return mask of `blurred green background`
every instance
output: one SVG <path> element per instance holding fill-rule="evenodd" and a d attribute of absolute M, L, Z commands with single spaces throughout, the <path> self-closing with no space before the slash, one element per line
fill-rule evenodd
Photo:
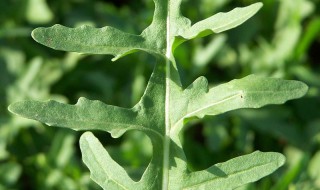
<path fill-rule="evenodd" d="M 41 26 L 50 26 L 57 23 L 72 27 L 84 24 L 100 27 L 108 25 L 116 27 L 128 32 L 138 34 L 152 22 L 154 3 L 150 0 L 0 0 L 0 190 L 22 189 L 27 190 L 52 190 L 82 190 L 101 189 L 89 179 L 89 171 L 82 162 L 77 140 L 82 133 L 60 128 L 47 127 L 37 122 L 12 115 L 6 109 L 10 103 L 25 99 L 42 100 L 52 99 L 73 104 L 82 96 L 92 99 L 99 99 L 109 104 L 127 107 L 133 106 L 141 97 L 153 67 L 154 59 L 145 53 L 132 54 L 113 63 L 109 55 L 83 55 L 52 50 L 33 41 L 30 35 L 32 29 Z M 261 0 L 265 4 L 257 15 L 239 27 L 222 34 L 217 34 L 187 42 L 177 49 L 175 55 L 180 68 L 183 84 L 187 86 L 200 75 L 206 76 L 212 86 L 251 74 L 304 81 L 310 88 L 308 94 L 299 100 L 290 101 L 283 105 L 269 106 L 256 110 L 252 109 L 238 110 L 214 117 L 206 117 L 202 120 L 193 120 L 185 129 L 181 137 L 191 170 L 200 170 L 218 162 L 222 162 L 234 157 L 252 152 L 256 150 L 282 152 L 287 158 L 286 165 L 273 174 L 253 184 L 238 189 L 285 190 L 309 190 L 320 189 L 320 4 L 319 0 Z M 94 132 L 115 160 L 123 166 L 132 178 L 139 180 L 151 157 L 152 147 L 148 138 L 141 132 L 130 132 L 118 139 L 112 139 L 108 133 Z M 227 11 L 237 6 L 245 6 L 259 1 L 251 0 L 183 0 L 182 13 L 194 22 L 198 21 L 220 11 Z"/>

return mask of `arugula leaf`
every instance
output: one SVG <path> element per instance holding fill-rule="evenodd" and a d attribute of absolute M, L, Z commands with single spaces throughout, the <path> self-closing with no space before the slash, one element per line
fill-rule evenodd
<path fill-rule="evenodd" d="M 208 89 L 208 81 L 203 77 L 199 78 L 186 88 L 182 87 L 178 71 L 173 54 L 175 48 L 184 41 L 197 37 L 205 36 L 213 32 L 218 33 L 235 27 L 247 20 L 261 8 L 262 4 L 257 3 L 247 7 L 235 9 L 227 13 L 219 13 L 209 18 L 192 25 L 190 20 L 180 14 L 181 0 L 171 1 L 155 0 L 155 9 L 153 23 L 139 35 L 129 34 L 108 26 L 98 29 L 86 26 L 78 28 L 69 28 L 58 25 L 48 28 L 38 28 L 33 31 L 32 36 L 38 42 L 55 49 L 84 53 L 111 54 L 117 59 L 134 51 L 141 50 L 152 54 L 158 59 L 144 94 L 139 102 L 133 108 L 123 108 L 81 98 L 76 105 L 69 105 L 56 102 L 21 101 L 13 104 L 8 108 L 13 113 L 43 122 L 49 125 L 70 128 L 76 130 L 103 130 L 111 133 L 113 137 L 118 137 L 129 130 L 139 130 L 145 133 L 150 137 L 153 147 L 153 156 L 151 161 L 140 181 L 136 182 L 131 179 L 122 167 L 114 161 L 96 138 L 89 132 L 84 133 L 79 141 L 84 161 L 91 171 L 91 178 L 105 189 L 201 189 L 205 188 L 224 189 L 232 189 L 247 183 L 255 181 L 271 173 L 284 163 L 284 157 L 277 153 L 265 153 L 257 152 L 230 160 L 224 163 L 217 164 L 205 170 L 194 172 L 188 170 L 186 157 L 183 151 L 179 135 L 187 118 L 221 114 L 228 111 L 241 108 L 257 108 L 269 104 L 281 104 L 288 100 L 301 97 L 307 92 L 307 86 L 301 82 L 259 77 L 253 75 Z"/>

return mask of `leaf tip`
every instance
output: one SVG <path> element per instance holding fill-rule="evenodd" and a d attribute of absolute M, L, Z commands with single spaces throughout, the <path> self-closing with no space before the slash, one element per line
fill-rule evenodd
<path fill-rule="evenodd" d="M 88 143 L 89 145 L 91 141 L 92 142 L 95 138 L 93 134 L 91 132 L 87 131 L 88 132 L 84 132 L 81 136 L 79 140 L 80 146 L 80 148 L 81 150 L 88 146 Z"/>
<path fill-rule="evenodd" d="M 127 130 L 125 129 L 113 129 L 115 130 L 111 130 L 110 133 L 113 138 L 118 138 L 122 136 Z"/>
<path fill-rule="evenodd" d="M 307 93 L 309 89 L 308 85 L 302 82 L 300 82 L 301 84 L 301 88 L 302 96 L 303 96 Z"/>
<path fill-rule="evenodd" d="M 263 152 L 258 150 L 254 152 L 253 155 L 257 155 L 261 156 L 260 159 L 263 157 L 268 158 L 269 158 L 269 160 L 273 162 L 278 167 L 282 166 L 285 162 L 286 161 L 286 157 L 282 154 L 277 152 Z"/>
<path fill-rule="evenodd" d="M 291 81 L 292 83 L 292 94 L 294 97 L 294 99 L 300 98 L 307 94 L 307 93 L 309 89 L 309 87 L 304 83 L 300 81 Z"/>
<path fill-rule="evenodd" d="M 37 42 L 48 47 L 55 49 L 57 49 L 56 45 L 57 45 L 55 41 L 54 40 L 55 35 L 63 28 L 67 28 L 63 26 L 58 24 L 56 24 L 50 27 L 39 27 L 35 29 L 31 32 L 31 37 Z"/>
<path fill-rule="evenodd" d="M 42 30 L 43 32 L 43 28 L 39 27 L 41 28 L 37 28 L 35 29 L 31 32 L 31 36 L 36 42 L 41 43 L 40 41 Z"/>
<path fill-rule="evenodd" d="M 255 13 L 254 14 L 260 10 L 263 6 L 263 3 L 261 2 L 256 2 L 258 3 L 254 3 L 248 6 L 252 8 L 253 8 L 253 9 Z"/>
<path fill-rule="evenodd" d="M 252 4 L 257 7 L 259 9 L 261 9 L 263 7 L 263 3 L 262 2 L 259 2 Z"/>
<path fill-rule="evenodd" d="M 247 7 L 251 7 L 252 9 L 251 8 L 252 12 L 251 16 L 255 15 L 263 6 L 263 3 L 262 2 L 259 2 L 252 4 Z"/>
<path fill-rule="evenodd" d="M 121 58 L 123 56 L 117 55 L 110 60 L 113 62 L 114 62 Z"/>
<path fill-rule="evenodd" d="M 14 113 L 15 113 L 14 109 L 15 107 L 15 103 L 13 103 L 9 105 L 7 109 L 8 109 L 9 112 Z"/>
<path fill-rule="evenodd" d="M 42 112 L 41 108 L 42 109 L 44 105 L 44 102 L 42 102 L 31 100 L 23 100 L 25 101 L 20 101 L 13 103 L 8 106 L 8 110 L 12 113 L 19 116 L 26 118 L 40 121 L 39 119 L 41 118 Z M 53 125 L 42 120 L 41 122 L 45 123 L 49 125 Z M 48 103 L 54 102 L 52 101 L 48 101 Z"/>
<path fill-rule="evenodd" d="M 286 160 L 286 158 L 283 154 L 276 152 L 266 152 L 263 154 L 269 154 L 272 158 L 273 162 L 274 160 L 275 166 L 277 166 L 278 168 L 285 164 Z M 259 150 L 258 152 L 260 152 Z"/>
<path fill-rule="evenodd" d="M 279 155 L 279 162 L 278 160 L 279 167 L 285 164 L 286 160 L 286 157 L 282 154 L 278 153 Z"/>
<path fill-rule="evenodd" d="M 23 109 L 25 106 L 25 102 L 27 101 L 18 101 L 20 102 L 15 102 L 9 105 L 8 107 L 8 111 L 9 111 L 14 114 L 17 115 L 21 115 L 22 111 L 23 113 Z"/>
<path fill-rule="evenodd" d="M 277 169 L 278 168 L 285 164 L 286 160 L 286 158 L 283 154 L 276 152 L 266 152 L 266 154 L 274 155 L 272 156 L 275 164 L 276 167 L 277 165 Z"/>
<path fill-rule="evenodd" d="M 91 132 L 87 131 L 83 133 L 80 138 L 80 141 L 89 141 L 87 140 L 93 137 L 93 134 Z"/>

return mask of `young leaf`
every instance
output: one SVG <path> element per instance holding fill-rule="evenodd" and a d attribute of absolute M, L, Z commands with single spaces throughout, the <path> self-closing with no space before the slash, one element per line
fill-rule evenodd
<path fill-rule="evenodd" d="M 139 102 L 132 108 L 122 108 L 105 104 L 99 101 L 92 101 L 81 97 L 76 105 L 69 105 L 51 101 L 47 102 L 25 101 L 15 103 L 8 107 L 10 111 L 22 116 L 40 121 L 50 125 L 70 128 L 76 130 L 103 130 L 111 133 L 114 137 L 118 137 L 128 130 L 139 130 L 149 135 L 153 148 L 153 156 L 151 161 L 140 181 L 136 182 L 129 177 L 123 168 L 114 161 L 96 138 L 89 132 L 83 134 L 80 140 L 80 145 L 84 161 L 91 171 L 92 179 L 105 189 L 197 189 L 201 188 L 228 189 L 235 188 L 244 184 L 255 181 L 271 173 L 283 164 L 284 160 L 283 155 L 276 153 L 265 153 L 257 152 L 216 165 L 202 171 L 192 172 L 188 170 L 186 157 L 183 151 L 179 135 L 186 118 L 220 114 L 232 110 L 242 108 L 257 108 L 269 104 L 279 104 L 291 99 L 298 98 L 305 94 L 307 90 L 306 85 L 300 82 L 258 77 L 253 75 L 208 89 L 207 80 L 203 77 L 199 78 L 186 88 L 182 87 L 179 75 L 173 54 L 174 49 L 182 42 L 196 37 L 200 37 L 213 32 L 221 32 L 237 26 L 249 18 L 259 10 L 262 3 L 257 3 L 247 7 L 235 9 L 227 13 L 220 13 L 191 26 L 191 21 L 180 14 L 181 0 L 172 1 L 154 0 L 155 8 L 153 23 L 139 35 L 128 34 L 112 27 L 106 27 L 99 29 L 86 26 L 73 29 L 58 25 L 48 28 L 39 28 L 33 31 L 32 36 L 38 42 L 56 49 L 86 53 L 109 54 L 116 55 L 115 59 L 138 50 L 142 50 L 152 54 L 158 59 L 144 94 Z"/>

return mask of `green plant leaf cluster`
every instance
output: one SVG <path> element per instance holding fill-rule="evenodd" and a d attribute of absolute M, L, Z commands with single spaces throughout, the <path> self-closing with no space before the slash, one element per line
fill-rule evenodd
<path fill-rule="evenodd" d="M 17 101 L 33 99 L 40 101 L 50 99 L 74 105 L 79 97 L 102 101 L 108 104 L 126 108 L 131 108 L 139 102 L 152 71 L 154 59 L 146 54 L 137 52 L 111 63 L 109 56 L 99 55 L 81 56 L 53 50 L 37 44 L 30 37 L 31 29 L 60 23 L 69 27 L 77 27 L 84 24 L 94 27 L 102 27 L 108 25 L 134 35 L 139 34 L 151 23 L 154 10 L 154 1 L 139 0 L 135 1 L 96 0 L 88 1 L 45 1 L 18 0 L 0 2 L 0 145 L 0 189 L 100 189 L 89 178 L 89 172 L 82 162 L 77 143 L 59 143 L 69 138 L 78 139 L 81 132 L 73 132 L 60 128 L 45 128 L 41 124 L 8 113 L 7 106 Z M 266 76 L 304 81 L 309 87 L 309 92 L 304 98 L 286 103 L 282 105 L 268 106 L 258 109 L 239 109 L 210 117 L 185 119 L 183 129 L 179 134 L 189 171 L 200 171 L 240 155 L 249 154 L 255 150 L 280 152 L 286 156 L 286 163 L 281 169 L 256 183 L 247 184 L 237 189 L 316 189 L 320 187 L 315 164 L 319 162 L 317 155 L 319 144 L 319 72 L 317 51 L 319 42 L 318 2 L 313 0 L 300 0 L 294 3 L 289 0 L 279 1 L 261 0 L 264 6 L 254 17 L 232 30 L 222 33 L 197 38 L 181 44 L 173 51 L 184 90 L 203 74 L 208 80 L 209 89 L 236 78 L 242 78 L 247 75 Z M 136 182 L 140 180 L 152 157 L 152 145 L 149 137 L 136 130 L 130 130 L 118 139 L 111 138 L 108 133 L 92 131 L 107 150 L 112 159 L 121 165 L 132 179 Z M 238 6 L 245 6 L 258 1 L 226 0 L 200 0 L 198 1 L 182 1 L 180 13 L 191 20 L 191 26 L 202 19 L 211 17 L 214 12 L 229 11 Z M 60 159 L 65 165 L 56 164 Z M 52 15 L 53 19 L 49 20 L 47 15 Z M 61 151 L 50 151 L 54 149 Z"/>
<path fill-rule="evenodd" d="M 185 123 L 186 119 L 196 117 L 201 118 L 207 115 L 215 115 L 239 108 L 258 108 L 267 104 L 281 104 L 288 100 L 301 97 L 307 92 L 307 86 L 301 82 L 259 77 L 253 75 L 211 88 L 209 88 L 207 80 L 203 77 L 199 78 L 186 88 L 182 86 L 173 54 L 175 48 L 183 42 L 193 38 L 206 36 L 211 33 L 218 33 L 236 27 L 252 16 L 260 9 L 262 4 L 258 3 L 242 8 L 238 8 L 226 13 L 220 13 L 191 25 L 191 21 L 182 15 L 180 11 L 181 1 L 163 1 L 155 0 L 155 9 L 152 23 L 139 35 L 128 34 L 112 27 L 105 27 L 98 29 L 86 26 L 73 29 L 58 25 L 48 28 L 39 28 L 33 31 L 32 35 L 35 40 L 54 49 L 84 53 L 111 54 L 115 56 L 115 60 L 137 50 L 142 50 L 155 56 L 157 60 L 155 67 L 144 94 L 139 102 L 131 108 L 123 108 L 115 106 L 107 105 L 99 101 L 92 101 L 81 97 L 76 105 L 68 105 L 52 101 L 47 102 L 25 101 L 14 103 L 8 108 L 11 112 L 55 126 L 66 127 L 77 130 L 103 130 L 109 132 L 114 137 L 119 137 L 128 130 L 139 130 L 145 133 L 150 139 L 153 146 L 153 157 L 142 177 L 139 181 L 133 181 L 119 164 L 113 160 L 97 139 L 89 132 L 84 133 L 79 141 L 84 161 L 91 171 L 91 178 L 105 189 L 197 189 L 201 188 L 230 189 L 255 181 L 271 173 L 284 163 L 284 158 L 281 154 L 256 152 L 246 156 L 235 158 L 224 163 L 217 164 L 201 171 L 190 171 L 187 166 L 187 160 L 183 150 L 179 135 Z"/>

